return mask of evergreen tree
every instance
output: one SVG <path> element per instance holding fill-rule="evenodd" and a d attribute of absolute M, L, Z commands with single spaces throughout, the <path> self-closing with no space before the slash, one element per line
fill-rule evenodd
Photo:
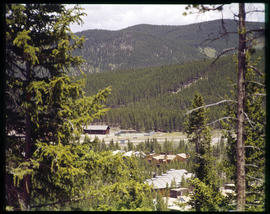
<path fill-rule="evenodd" d="M 29 210 L 32 205 L 35 194 L 43 188 L 43 196 L 54 200 L 74 197 L 71 193 L 73 177 L 86 173 L 79 166 L 76 160 L 77 154 L 73 152 L 71 142 L 79 142 L 79 137 L 82 131 L 82 126 L 92 121 L 93 118 L 98 117 L 105 112 L 103 103 L 109 92 L 108 88 L 91 97 L 86 97 L 83 90 L 83 80 L 77 81 L 68 75 L 71 66 L 79 66 L 83 61 L 81 57 L 73 56 L 71 51 L 82 46 L 84 40 L 76 36 L 71 32 L 69 25 L 74 22 L 81 23 L 82 10 L 78 6 L 67 10 L 63 5 L 53 4 L 44 5 L 40 4 L 7 4 L 6 9 L 6 86 L 5 90 L 6 122 L 6 146 L 7 200 L 7 204 L 22 210 Z"/>
<path fill-rule="evenodd" d="M 248 60 L 246 55 L 256 39 L 257 35 L 254 34 L 254 32 L 264 32 L 264 29 L 253 29 L 248 32 L 246 24 L 246 18 L 247 12 L 245 7 L 245 3 L 239 3 L 239 8 L 237 16 L 238 18 L 238 51 L 237 55 L 238 59 L 237 64 L 237 117 L 236 124 L 237 124 L 235 132 L 237 136 L 236 141 L 236 168 L 237 172 L 236 176 L 237 197 L 237 210 L 241 211 L 245 210 L 246 198 L 246 174 L 245 139 L 245 128 L 244 130 L 246 113 L 245 114 L 246 91 L 246 80 L 247 70 L 251 67 L 248 67 Z M 185 9 L 189 9 L 192 7 L 198 9 L 198 11 L 203 13 L 209 11 L 222 11 L 224 5 L 212 5 L 208 6 L 196 4 L 192 6 L 190 5 Z M 224 31 L 225 29 L 225 34 L 229 34 L 226 29 L 222 18 L 222 25 Z M 224 51 L 227 52 L 234 49 L 233 48 Z"/>
<path fill-rule="evenodd" d="M 160 192 L 157 192 L 156 203 L 156 211 L 165 211 L 169 210 L 167 209 L 167 205 L 165 201 L 163 200 L 162 195 Z"/>
<path fill-rule="evenodd" d="M 224 211 L 230 209 L 229 203 L 228 199 L 224 197 L 221 193 L 214 190 L 213 188 L 201 181 L 197 178 L 190 180 L 190 184 L 194 187 L 193 192 L 191 199 L 188 203 L 189 204 L 198 211 L 205 211 L 209 212 Z"/>
<path fill-rule="evenodd" d="M 211 165 L 212 149 L 210 144 L 211 142 L 210 130 L 206 125 L 207 120 L 206 117 L 206 109 L 202 108 L 192 112 L 189 116 L 188 120 L 186 122 L 186 132 L 189 138 L 189 142 L 195 144 L 195 158 L 194 156 L 195 167 L 194 171 L 196 175 L 196 177 L 208 184 L 210 183 L 209 173 L 212 167 Z M 200 94 L 195 94 L 192 104 L 192 108 L 195 109 L 204 105 L 204 101 Z"/>
<path fill-rule="evenodd" d="M 109 150 L 115 150 L 115 145 L 113 139 L 112 139 L 109 144 Z"/>
<path fill-rule="evenodd" d="M 103 139 L 100 146 L 100 151 L 106 151 L 107 149 L 107 147 L 104 139 Z"/>
<path fill-rule="evenodd" d="M 134 146 L 133 143 L 128 140 L 128 151 L 133 151 L 134 150 Z"/>
<path fill-rule="evenodd" d="M 265 187 L 265 179 L 264 175 L 265 167 L 265 124 L 266 120 L 265 111 L 265 96 L 264 75 L 261 71 L 263 68 L 260 58 L 253 57 L 250 51 L 246 52 L 247 62 L 247 70 L 245 83 L 246 93 L 244 107 L 245 119 L 244 123 L 245 157 L 246 189 L 246 210 L 261 211 L 264 209 Z M 235 165 L 236 159 L 236 140 L 235 136 L 236 124 L 236 106 L 228 105 L 224 114 L 231 118 L 226 121 L 222 122 L 222 126 L 226 131 L 225 135 L 228 140 L 227 145 L 227 159 L 224 163 L 227 176 L 234 182 L 236 181 L 236 169 Z M 231 92 L 235 95 L 235 92 Z"/>
<path fill-rule="evenodd" d="M 167 140 L 166 138 L 165 141 L 163 145 L 163 151 L 166 153 L 172 153 L 173 151 L 173 143 L 172 142 Z"/>
<path fill-rule="evenodd" d="M 245 108 L 244 110 L 246 114 L 245 123 L 245 139 L 246 177 L 246 183 L 247 191 L 246 196 L 247 206 L 247 210 L 260 211 L 264 211 L 265 201 L 265 128 L 266 124 L 265 91 L 265 86 L 264 84 L 265 76 L 263 71 L 260 76 L 253 68 L 258 67 L 258 63 L 259 59 L 255 61 L 251 61 L 249 52 L 247 52 L 247 67 L 248 67 L 246 75 L 246 93 Z"/>
<path fill-rule="evenodd" d="M 120 150 L 120 147 L 118 142 L 116 142 L 115 147 L 116 150 Z"/>
<path fill-rule="evenodd" d="M 203 202 L 198 202 L 205 196 L 198 194 L 205 192 L 200 188 L 206 188 L 211 189 L 213 196 L 218 197 L 219 193 L 218 179 L 215 173 L 214 167 L 214 163 L 213 152 L 211 145 L 211 140 L 210 131 L 206 124 L 207 120 L 205 108 L 200 108 L 190 113 L 188 120 L 186 122 L 186 132 L 191 143 L 195 144 L 195 157 L 193 158 L 194 162 L 194 168 L 195 176 L 198 181 L 194 180 L 193 183 L 195 189 L 194 191 L 195 193 L 191 202 L 191 204 L 195 209 L 197 211 L 204 211 L 206 210 L 211 211 L 222 205 L 217 200 L 216 206 L 212 207 L 207 200 L 203 200 Z M 192 104 L 192 108 L 195 109 L 199 107 L 204 106 L 204 101 L 200 94 L 196 93 L 194 97 Z M 199 181 L 200 185 L 194 185 L 198 183 Z"/>

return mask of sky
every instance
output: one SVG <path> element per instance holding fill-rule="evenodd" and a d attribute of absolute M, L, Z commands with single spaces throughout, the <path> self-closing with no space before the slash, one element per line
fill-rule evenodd
<path fill-rule="evenodd" d="M 80 25 L 76 24 L 71 25 L 71 31 L 76 32 L 92 29 L 117 30 L 123 29 L 134 25 L 141 24 L 164 25 L 184 25 L 206 21 L 221 19 L 222 15 L 220 12 L 208 12 L 204 14 L 194 14 L 183 16 L 183 12 L 186 12 L 185 8 L 187 5 L 176 4 L 172 5 L 160 4 L 149 4 L 151 5 L 143 4 L 99 4 L 101 5 L 93 4 L 81 4 L 80 6 L 85 9 L 84 12 L 88 15 L 83 17 L 84 24 Z M 223 18 L 233 19 L 234 15 L 238 13 L 238 4 L 227 4 L 223 10 Z M 260 12 L 258 13 L 247 13 L 247 21 L 254 21 L 265 22 L 265 14 Z M 250 11 L 255 9 L 264 10 L 264 4 L 246 4 L 246 11 Z M 70 8 L 75 5 L 68 5 L 65 7 Z"/>

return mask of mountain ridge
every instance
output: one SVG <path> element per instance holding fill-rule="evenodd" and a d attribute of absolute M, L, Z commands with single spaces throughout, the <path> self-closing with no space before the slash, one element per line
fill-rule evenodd
<path fill-rule="evenodd" d="M 175 64 L 183 63 L 195 60 L 213 58 L 220 52 L 225 49 L 236 45 L 238 40 L 237 31 L 237 25 L 236 21 L 226 19 L 222 21 L 228 32 L 235 32 L 234 34 L 230 34 L 212 42 L 206 41 L 214 38 L 225 32 L 220 20 L 196 23 L 188 25 L 161 25 L 141 24 L 127 27 L 121 30 L 117 30 L 113 31 L 100 29 L 82 31 L 77 33 L 78 36 L 84 36 L 86 40 L 82 49 L 74 52 L 75 55 L 81 55 L 86 59 L 86 63 L 81 67 L 85 73 L 109 71 L 120 69 L 131 69 L 148 67 Z M 253 22 L 247 22 L 247 29 L 263 28 L 265 23 Z"/>

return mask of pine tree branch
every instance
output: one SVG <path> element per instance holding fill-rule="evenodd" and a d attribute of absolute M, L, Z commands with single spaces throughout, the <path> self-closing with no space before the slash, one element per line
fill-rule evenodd
<path fill-rule="evenodd" d="M 5 92 L 13 99 L 14 103 L 16 106 L 17 107 L 22 111 L 24 111 L 24 109 L 17 103 L 16 99 L 13 94 L 12 94 L 8 91 Z"/>
<path fill-rule="evenodd" d="M 251 121 L 248 116 L 244 111 L 243 113 L 248 121 L 252 128 L 254 128 L 254 125 L 253 127 L 252 123 L 255 124 L 255 122 Z"/>
<path fill-rule="evenodd" d="M 254 164 L 246 164 L 244 165 L 248 167 L 251 166 L 256 168 L 260 168 L 256 165 Z"/>
<path fill-rule="evenodd" d="M 212 7 L 207 7 L 203 5 L 200 5 L 202 9 L 201 10 L 205 12 L 206 11 L 222 11 L 224 4 L 222 4 L 216 7 L 214 7 L 210 8 Z"/>
<path fill-rule="evenodd" d="M 247 81 L 247 83 L 253 83 L 263 87 L 263 88 L 267 87 L 265 85 L 259 82 L 253 81 Z"/>
<path fill-rule="evenodd" d="M 24 78 L 25 79 L 27 75 L 26 76 L 26 72 L 25 69 L 22 68 L 16 63 L 11 62 L 11 65 L 15 66 L 19 71 L 20 69 L 20 71 Z M 14 72 L 14 71 L 13 70 L 13 72 Z"/>
<path fill-rule="evenodd" d="M 266 96 L 266 94 L 260 93 L 256 93 L 253 95 L 260 96 Z"/>
<path fill-rule="evenodd" d="M 210 43 L 220 39 L 228 35 L 229 34 L 236 34 L 239 32 L 230 32 L 226 31 L 217 37 L 210 38 L 206 39 L 200 43 L 198 44 L 201 45 L 202 45 L 208 42 Z M 210 37 L 211 35 L 212 34 L 207 35 Z"/>
<path fill-rule="evenodd" d="M 265 31 L 265 29 L 261 28 L 263 29 L 253 29 L 246 32 L 247 34 L 255 32 L 259 32 L 264 33 Z"/>
<path fill-rule="evenodd" d="M 262 150 L 262 149 L 256 146 L 252 146 L 250 145 L 248 146 L 244 146 L 244 148 L 251 148 L 255 149 Z"/>
<path fill-rule="evenodd" d="M 266 11 L 264 10 L 255 9 L 251 11 L 247 11 L 246 14 L 253 13 L 257 12 L 255 13 L 260 12 L 264 13 Z"/>
<path fill-rule="evenodd" d="M 262 73 L 255 67 L 251 65 L 247 65 L 247 68 L 251 68 L 252 69 L 261 76 L 263 76 L 263 73 Z"/>
<path fill-rule="evenodd" d="M 219 102 L 206 105 L 195 108 L 188 111 L 187 111 L 185 115 L 187 115 L 193 112 L 194 111 L 198 110 L 202 108 L 208 108 L 209 107 L 218 105 L 223 103 L 230 102 L 238 103 L 234 100 L 221 100 L 223 101 L 219 101 Z"/>
<path fill-rule="evenodd" d="M 258 178 L 250 176 L 251 175 L 245 175 L 248 177 L 255 180 L 262 181 L 263 183 L 263 179 Z"/>
<path fill-rule="evenodd" d="M 237 50 L 237 48 L 233 47 L 231 48 L 229 48 L 222 51 L 211 64 L 212 65 L 222 56 L 226 53 L 234 50 Z"/>
<path fill-rule="evenodd" d="M 208 125 L 206 126 L 211 125 L 222 120 L 226 120 L 230 119 L 237 120 L 237 118 L 231 117 L 223 117 L 221 118 L 205 125 Z"/>

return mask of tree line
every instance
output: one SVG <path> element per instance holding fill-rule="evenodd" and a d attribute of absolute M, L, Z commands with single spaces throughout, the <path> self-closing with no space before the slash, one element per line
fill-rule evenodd
<path fill-rule="evenodd" d="M 6 24 L 5 87 L 4 91 L 5 101 L 5 210 L 155 210 L 165 208 L 160 199 L 157 207 L 152 200 L 161 196 L 154 193 L 152 187 L 144 183 L 144 179 L 149 178 L 154 168 L 133 157 L 125 157 L 114 155 L 103 146 L 102 142 L 90 141 L 80 144 L 80 137 L 82 133 L 82 125 L 88 124 L 110 112 L 106 107 L 106 102 L 112 90 L 106 83 L 99 91 L 85 93 L 84 89 L 86 80 L 70 76 L 70 69 L 83 63 L 83 58 L 71 55 L 73 50 L 83 45 L 83 39 L 76 36 L 71 32 L 69 25 L 74 22 L 81 23 L 81 17 L 85 15 L 80 7 L 76 6 L 70 9 L 58 4 L 6 4 Z M 248 43 L 239 46 L 237 67 L 231 62 L 231 56 L 220 58 L 213 67 L 207 67 L 205 62 L 198 62 L 204 68 L 209 68 L 203 78 L 184 90 L 188 92 L 185 98 L 184 93 L 171 94 L 168 90 L 178 90 L 180 85 L 165 88 L 158 84 L 161 96 L 148 92 L 149 98 L 132 96 L 124 96 L 127 102 L 113 103 L 133 110 L 138 105 L 143 109 L 149 101 L 149 113 L 158 104 L 165 109 L 180 109 L 185 118 L 183 129 L 188 134 L 189 142 L 188 149 L 192 157 L 189 167 L 196 177 L 188 183 L 194 188 L 190 203 L 194 211 L 226 211 L 232 209 L 254 211 L 261 211 L 266 208 L 265 199 L 265 118 L 266 105 L 265 74 L 262 61 Z M 226 96 L 219 88 L 228 84 L 223 78 L 227 70 L 242 72 L 243 76 L 237 77 L 243 84 L 235 84 L 227 98 L 239 102 L 229 102 L 219 113 L 222 128 L 226 130 L 224 134 L 228 142 L 222 147 L 212 147 L 209 123 L 211 115 L 207 111 L 210 101 L 217 102 L 217 96 Z M 223 197 L 218 190 L 222 172 L 225 178 L 236 184 L 236 198 Z M 153 141 L 138 145 L 138 149 L 149 151 L 153 149 L 169 152 L 172 148 L 169 141 L 161 147 Z M 127 125 L 140 126 L 137 119 L 128 113 Z M 244 4 L 240 3 L 239 18 L 245 15 Z M 243 25 L 238 36 L 249 34 Z M 157 172 L 162 174 L 166 169 L 165 165 Z M 195 5 L 197 9 L 207 10 L 204 6 Z M 241 86 L 245 93 L 239 95 Z M 180 149 L 186 149 L 183 145 L 179 143 Z M 143 85 L 138 83 L 139 89 L 143 89 Z M 165 125 L 156 127 L 167 129 Z M 239 23 L 243 24 L 246 20 L 242 19 Z M 165 70 L 158 70 L 169 75 Z M 126 86 L 129 93 L 133 91 Z M 242 43 L 247 42 L 239 37 Z M 195 93 L 196 89 L 203 94 Z M 111 150 L 115 146 L 112 141 Z M 224 146 L 226 153 L 222 153 Z M 129 81 L 132 87 L 136 86 Z M 196 69 L 190 72 L 196 73 Z M 131 150 L 133 145 L 129 144 Z"/>
<path fill-rule="evenodd" d="M 108 107 L 110 107 L 110 111 L 100 119 L 94 122 L 101 122 L 119 126 L 125 129 L 130 128 L 140 130 L 183 131 L 184 112 L 190 107 L 194 95 L 196 91 L 201 93 L 207 103 L 212 103 L 226 97 L 230 98 L 230 91 L 235 89 L 233 86 L 236 82 L 236 55 L 231 55 L 220 58 L 214 65 L 210 65 L 214 60 L 197 61 L 183 64 L 131 70 L 127 70 L 92 74 L 87 75 L 86 91 L 89 95 L 97 92 L 99 88 L 112 87 L 112 92 L 110 97 L 107 101 Z M 213 106 L 208 113 L 210 121 L 214 121 L 220 117 L 223 106 Z M 255 58 L 259 56 L 263 56 L 263 51 L 258 51 L 251 57 Z M 263 58 L 258 65 L 259 70 L 264 68 Z M 216 128 L 221 128 L 219 124 L 215 123 Z"/>
<path fill-rule="evenodd" d="M 84 82 L 70 76 L 69 69 L 82 63 L 83 59 L 72 54 L 73 50 L 82 46 L 83 40 L 72 33 L 69 27 L 71 23 L 81 23 L 81 17 L 85 15 L 79 5 L 67 10 L 64 5 L 56 4 L 6 4 L 6 38 L 5 103 L 5 204 L 5 210 L 77 210 L 152 210 L 152 194 L 151 187 L 143 183 L 143 178 L 138 170 L 137 162 L 130 158 L 123 159 L 119 156 L 114 156 L 109 152 L 96 152 L 87 144 L 80 144 L 79 139 L 82 133 L 82 125 L 88 124 L 95 118 L 99 117 L 107 111 L 104 104 L 110 92 L 110 88 L 106 88 L 91 96 L 86 96 L 83 88 Z"/>

